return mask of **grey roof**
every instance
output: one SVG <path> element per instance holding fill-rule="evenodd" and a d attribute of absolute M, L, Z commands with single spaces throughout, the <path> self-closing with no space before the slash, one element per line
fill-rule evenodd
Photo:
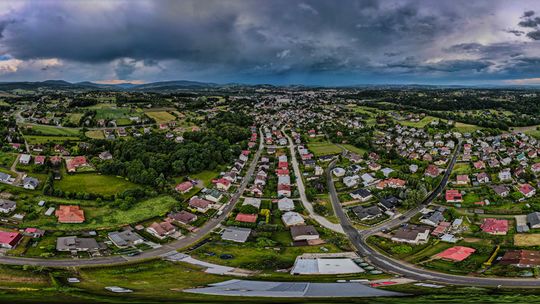
<path fill-rule="evenodd" d="M 237 242 L 242 242 L 240 243 L 246 242 L 248 238 L 251 233 L 251 229 L 247 228 L 237 227 L 227 227 L 222 234 L 222 239 Z"/>
<path fill-rule="evenodd" d="M 527 223 L 531 226 L 532 226 L 540 224 L 540 212 L 534 212 L 527 215 Z"/>
<path fill-rule="evenodd" d="M 37 187 L 39 184 L 39 180 L 35 178 L 31 177 L 25 177 L 23 181 L 23 184 L 30 184 L 35 187 Z"/>
<path fill-rule="evenodd" d="M 57 242 L 56 249 L 59 251 L 87 251 L 98 250 L 100 247 L 96 240 L 92 238 L 79 238 L 75 236 L 69 236 L 67 237 L 61 237 L 57 238 Z"/>
<path fill-rule="evenodd" d="M 3 172 L 0 172 L 0 180 L 4 181 L 9 179 L 10 178 L 12 177 L 10 175 Z"/>
<path fill-rule="evenodd" d="M 135 242 L 144 240 L 137 233 L 127 230 L 123 230 L 125 231 L 117 232 L 112 232 L 108 233 L 108 236 L 114 244 L 120 247 L 121 247 L 133 245 Z"/>
<path fill-rule="evenodd" d="M 380 200 L 380 204 L 387 209 L 391 209 L 395 207 L 396 207 L 397 203 L 398 205 L 399 199 L 393 196 L 389 196 L 391 197 L 387 197 Z"/>
<path fill-rule="evenodd" d="M 437 225 L 439 222 L 444 221 L 444 217 L 442 213 L 440 211 L 436 211 L 432 213 L 426 218 L 426 219 L 433 223 Z"/>
<path fill-rule="evenodd" d="M 311 225 L 303 225 L 299 226 L 292 226 L 290 229 L 291 236 L 294 238 L 301 236 L 309 235 L 310 236 L 318 236 L 319 234 L 315 228 Z"/>
<path fill-rule="evenodd" d="M 16 207 L 16 202 L 8 200 L 2 199 L 0 199 L 0 209 L 11 209 L 15 207 Z"/>
<path fill-rule="evenodd" d="M 357 195 L 363 197 L 363 198 L 368 197 L 372 194 L 371 193 L 369 190 L 365 189 L 358 189 L 354 191 L 351 194 Z"/>
<path fill-rule="evenodd" d="M 359 219 L 364 219 L 371 216 L 378 216 L 382 214 L 380 209 L 376 206 L 365 207 L 361 206 L 357 206 L 352 208 L 352 210 Z"/>

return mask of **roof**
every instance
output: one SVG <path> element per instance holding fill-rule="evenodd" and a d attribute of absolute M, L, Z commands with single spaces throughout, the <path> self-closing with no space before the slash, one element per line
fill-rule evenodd
<path fill-rule="evenodd" d="M 533 212 L 527 215 L 527 223 L 532 226 L 539 224 L 540 224 L 540 212 Z"/>
<path fill-rule="evenodd" d="M 13 247 L 14 246 L 19 242 L 22 237 L 22 236 L 20 233 L 16 232 L 12 232 L 0 231 L 0 244 L 3 244 L 8 245 Z"/>
<path fill-rule="evenodd" d="M 190 181 L 186 181 L 186 182 L 181 183 L 176 186 L 175 189 L 178 191 L 183 192 L 188 190 L 192 188 L 193 186 L 193 185 Z"/>
<path fill-rule="evenodd" d="M 177 213 L 173 213 L 168 215 L 169 218 L 176 221 L 186 224 L 196 220 L 197 218 L 197 216 L 196 215 L 184 210 Z"/>
<path fill-rule="evenodd" d="M 352 195 L 359 196 L 363 198 L 364 198 L 368 197 L 372 195 L 370 191 L 366 189 L 357 189 L 350 194 Z"/>
<path fill-rule="evenodd" d="M 282 215 L 282 219 L 285 224 L 291 226 L 289 225 L 294 225 L 303 224 L 304 222 L 304 220 L 300 214 L 296 212 L 288 211 L 290 212 L 287 212 Z"/>
<path fill-rule="evenodd" d="M 192 197 L 189 202 L 189 206 L 196 208 L 207 209 L 212 203 L 206 200 L 195 196 L 196 197 Z"/>
<path fill-rule="evenodd" d="M 73 205 L 60 205 L 56 211 L 55 210 L 55 214 L 58 218 L 59 223 L 80 223 L 84 222 L 85 219 L 84 212 L 79 206 Z"/>
<path fill-rule="evenodd" d="M 487 218 L 486 218 L 481 225 L 481 229 L 485 232 L 488 233 L 507 232 L 508 230 L 508 220 L 503 219 Z"/>
<path fill-rule="evenodd" d="M 164 235 L 168 233 L 176 230 L 174 226 L 170 223 L 165 221 L 160 223 L 155 222 L 151 224 L 149 228 L 151 228 L 159 235 Z"/>
<path fill-rule="evenodd" d="M 447 249 L 440 253 L 435 256 L 438 258 L 459 262 L 464 260 L 477 250 L 468 247 L 460 246 L 456 246 Z"/>
<path fill-rule="evenodd" d="M 69 236 L 67 237 L 61 237 L 57 238 L 56 249 L 60 251 L 67 251 L 80 249 L 85 250 L 96 250 L 100 248 L 96 240 L 92 238 L 79 238 L 75 236 Z"/>
<path fill-rule="evenodd" d="M 429 228 L 421 226 L 406 226 L 408 227 L 404 227 L 400 228 L 395 232 L 394 237 L 398 239 L 411 240 L 416 240 L 418 234 L 423 233 L 430 230 Z"/>
<path fill-rule="evenodd" d="M 236 242 L 240 242 L 242 243 L 246 241 L 251 233 L 251 229 L 247 228 L 237 227 L 226 227 L 223 232 L 222 235 L 222 239 Z"/>
<path fill-rule="evenodd" d="M 307 236 L 305 235 L 312 236 L 319 236 L 319 234 L 315 228 L 311 225 L 301 225 L 299 226 L 292 226 L 290 229 L 291 235 L 293 239 L 300 236 Z"/>
<path fill-rule="evenodd" d="M 4 199 L 0 199 L 0 209 L 5 209 L 7 210 L 16 207 L 16 202 Z"/>
<path fill-rule="evenodd" d="M 238 213 L 236 217 L 235 218 L 236 221 L 240 222 L 251 223 L 255 223 L 257 219 L 257 215 L 256 214 L 252 214 Z"/>
<path fill-rule="evenodd" d="M 368 217 L 371 216 L 377 216 L 382 214 L 380 209 L 376 206 L 365 207 L 361 206 L 356 206 L 352 208 L 352 210 L 360 220 Z"/>
<path fill-rule="evenodd" d="M 131 245 L 138 241 L 142 241 L 143 239 L 136 233 L 129 230 L 123 230 L 125 231 L 117 232 L 112 232 L 108 233 L 108 237 L 118 246 L 121 247 Z"/>
<path fill-rule="evenodd" d="M 521 265 L 525 266 L 529 265 L 532 266 L 536 266 L 540 265 L 540 252 L 531 250 L 510 250 L 505 253 L 500 261 L 501 264 L 506 265 Z"/>

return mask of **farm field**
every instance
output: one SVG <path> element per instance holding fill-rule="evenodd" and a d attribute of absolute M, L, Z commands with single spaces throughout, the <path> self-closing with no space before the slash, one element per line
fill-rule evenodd
<path fill-rule="evenodd" d="M 419 122 L 406 121 L 408 120 L 399 121 L 399 123 L 405 126 L 407 126 L 417 128 L 422 128 L 424 127 L 433 121 L 437 120 L 438 118 L 431 116 L 427 116 L 418 121 Z"/>
<path fill-rule="evenodd" d="M 459 122 L 456 122 L 455 125 L 454 129 L 455 129 L 460 132 L 467 132 L 471 133 L 481 129 L 482 128 L 476 125 L 467 124 Z"/>
<path fill-rule="evenodd" d="M 540 246 L 540 234 L 515 234 L 514 237 L 514 245 L 517 246 L 524 246 L 522 247 L 529 246 Z"/>
<path fill-rule="evenodd" d="M 83 114 L 81 113 L 69 113 L 68 116 L 68 120 L 69 122 L 74 124 L 77 125 L 79 124 L 81 119 L 83 116 Z"/>
<path fill-rule="evenodd" d="M 354 146 L 349 144 L 342 144 L 343 147 L 348 150 L 361 156 L 363 156 L 367 151 L 367 150 L 360 148 Z"/>
<path fill-rule="evenodd" d="M 95 119 L 98 120 L 102 119 L 109 120 L 117 120 L 118 124 L 121 125 L 132 123 L 129 119 L 130 116 L 140 116 L 136 112 L 129 108 L 119 108 L 113 104 L 104 103 L 91 106 L 86 109 L 91 109 L 96 111 Z"/>
<path fill-rule="evenodd" d="M 65 141 L 79 141 L 80 139 L 79 137 L 69 136 L 50 136 L 30 135 L 24 135 L 24 137 L 28 142 L 30 144 L 43 144 L 51 142 L 54 143 L 61 143 Z"/>
<path fill-rule="evenodd" d="M 173 115 L 165 111 L 146 111 L 145 114 L 156 121 L 156 123 L 165 123 L 176 120 L 176 117 Z"/>
<path fill-rule="evenodd" d="M 58 127 L 54 126 L 42 125 L 24 125 L 23 128 L 23 132 L 24 134 L 24 127 L 28 127 L 32 130 L 40 133 L 40 135 L 62 136 L 75 136 L 79 135 L 79 129 L 75 128 Z"/>
<path fill-rule="evenodd" d="M 55 187 L 64 191 L 73 192 L 93 193 L 103 195 L 113 195 L 128 189 L 138 188 L 139 186 L 124 179 L 119 177 L 95 174 L 93 173 L 82 173 L 71 175 L 65 174 L 61 180 L 55 182 Z"/>
<path fill-rule="evenodd" d="M 86 137 L 94 139 L 103 139 L 105 138 L 104 134 L 102 130 L 89 130 L 91 131 L 87 131 L 85 134 Z"/>

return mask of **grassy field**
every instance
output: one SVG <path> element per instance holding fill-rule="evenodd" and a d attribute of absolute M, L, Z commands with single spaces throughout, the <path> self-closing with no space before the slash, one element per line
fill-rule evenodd
<path fill-rule="evenodd" d="M 481 129 L 482 128 L 476 125 L 467 124 L 459 122 L 456 122 L 454 128 L 456 130 L 460 132 L 467 132 L 471 133 Z"/>
<path fill-rule="evenodd" d="M 540 246 L 540 234 L 515 234 L 514 237 L 514 245 L 517 246 Z"/>
<path fill-rule="evenodd" d="M 79 224 L 58 224 L 55 216 L 47 217 L 44 216 L 32 221 L 24 222 L 23 227 L 30 227 L 37 226 L 44 229 L 53 230 L 71 231 L 76 230 L 99 229 L 113 229 L 122 226 L 141 222 L 152 218 L 165 216 L 178 202 L 172 197 L 168 196 L 160 196 L 154 198 L 139 202 L 129 209 L 124 211 L 116 208 L 111 208 L 106 205 L 98 207 L 83 207 L 85 214 L 86 222 Z"/>
<path fill-rule="evenodd" d="M 367 152 L 367 150 L 360 148 L 354 146 L 349 144 L 342 144 L 342 146 L 346 149 L 359 155 L 362 156 Z"/>
<path fill-rule="evenodd" d="M 77 136 L 79 133 L 79 129 L 75 128 L 68 128 L 44 125 L 25 125 L 31 128 L 30 129 L 41 133 L 41 135 L 62 136 Z M 24 127 L 23 129 L 23 134 L 24 132 Z"/>
<path fill-rule="evenodd" d="M 173 121 L 177 118 L 175 116 L 165 111 L 146 111 L 145 114 L 156 121 L 156 123 L 166 123 L 170 121 Z"/>
<path fill-rule="evenodd" d="M 16 155 L 12 153 L 0 152 L 0 166 L 3 167 L 9 167 L 12 165 L 16 158 Z"/>
<path fill-rule="evenodd" d="M 64 175 L 62 179 L 58 181 L 55 181 L 55 188 L 71 192 L 83 192 L 104 195 L 113 195 L 128 189 L 138 188 L 139 186 L 124 179 L 119 177 L 95 174 L 91 173 L 86 173 L 84 174 Z"/>
<path fill-rule="evenodd" d="M 328 142 L 311 142 L 313 143 L 308 143 L 308 149 L 313 152 L 316 156 L 322 156 L 326 155 L 333 154 L 341 153 L 342 150 L 336 145 L 332 143 Z"/>
<path fill-rule="evenodd" d="M 89 130 L 91 131 L 87 131 L 85 134 L 86 137 L 94 139 L 103 139 L 105 138 L 104 134 L 102 130 Z"/>
<path fill-rule="evenodd" d="M 452 173 L 459 174 L 470 174 L 472 169 L 469 163 L 456 163 L 453 169 Z"/>
<path fill-rule="evenodd" d="M 404 120 L 403 121 L 399 121 L 399 123 L 405 126 L 407 126 L 417 128 L 422 128 L 427 125 L 433 121 L 438 119 L 438 118 L 431 116 L 426 116 L 419 121 L 417 122 L 408 121 Z"/>
<path fill-rule="evenodd" d="M 96 111 L 95 119 L 97 120 L 101 119 L 112 120 L 112 119 L 116 120 L 123 119 L 129 121 L 129 116 L 139 116 L 135 113 L 130 113 L 132 112 L 130 108 L 119 108 L 114 104 L 106 103 L 102 103 L 86 108 L 91 109 Z"/>
<path fill-rule="evenodd" d="M 69 113 L 68 116 L 68 121 L 73 124 L 78 125 L 80 121 L 83 116 L 83 114 L 81 113 Z"/>
<path fill-rule="evenodd" d="M 67 141 L 79 141 L 80 139 L 79 137 L 71 136 L 54 136 L 28 135 L 24 135 L 24 137 L 30 145 L 31 144 L 43 144 L 51 142 L 54 143 L 61 143 Z"/>

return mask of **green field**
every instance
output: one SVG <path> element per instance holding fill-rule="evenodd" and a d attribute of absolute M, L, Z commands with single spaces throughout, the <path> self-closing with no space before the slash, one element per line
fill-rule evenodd
<path fill-rule="evenodd" d="M 138 188 L 139 186 L 124 179 L 119 177 L 103 175 L 92 173 L 82 173 L 84 174 L 64 175 L 62 179 L 58 181 L 55 181 L 55 188 L 70 192 L 76 192 L 91 193 L 103 195 L 114 195 L 128 189 Z"/>
<path fill-rule="evenodd" d="M 40 135 L 62 136 L 75 136 L 79 135 L 79 129 L 75 128 L 68 128 L 52 126 L 44 125 L 24 125 L 31 128 L 30 129 L 41 133 Z M 23 129 L 23 134 L 24 132 L 24 127 Z"/>
<path fill-rule="evenodd" d="M 165 111 L 146 111 L 145 114 L 156 121 L 156 123 L 165 123 L 176 120 L 176 117 L 173 115 Z"/>
<path fill-rule="evenodd" d="M 456 122 L 455 125 L 454 129 L 460 132 L 467 132 L 471 133 L 481 129 L 482 128 L 476 125 L 467 124 L 459 122 Z"/>
<path fill-rule="evenodd" d="M 89 130 L 91 131 L 87 131 L 85 134 L 86 137 L 94 139 L 104 139 L 105 137 L 103 131 L 99 130 Z"/>
<path fill-rule="evenodd" d="M 11 166 L 17 157 L 16 154 L 3 152 L 0 152 L 0 166 L 2 167 L 6 167 L 6 168 Z"/>
<path fill-rule="evenodd" d="M 117 108 L 115 104 L 106 103 L 102 103 L 86 108 L 88 109 L 95 110 L 96 114 L 95 119 L 98 120 L 102 119 L 109 120 L 118 120 L 118 125 L 124 125 L 132 122 L 128 119 L 130 116 L 139 116 L 138 114 L 133 112 L 130 108 Z"/>
<path fill-rule="evenodd" d="M 367 150 L 360 148 L 354 146 L 349 144 L 342 144 L 343 147 L 348 150 L 361 156 L 363 156 L 367 151 Z"/>
<path fill-rule="evenodd" d="M 31 135 L 24 135 L 24 137 L 30 145 L 31 144 L 43 144 L 51 142 L 54 143 L 61 143 L 65 141 L 79 141 L 80 139 L 79 137 L 69 136 L 51 136 Z"/>
<path fill-rule="evenodd" d="M 414 122 L 403 120 L 405 121 L 399 121 L 399 123 L 405 126 L 407 126 L 417 128 L 422 128 L 427 125 L 433 121 L 437 120 L 437 117 L 427 116 L 418 121 L 419 122 Z"/>
<path fill-rule="evenodd" d="M 329 142 L 311 142 L 313 143 L 308 143 L 308 149 L 316 155 L 314 156 L 321 156 L 333 154 L 341 153 L 341 148 L 334 144 Z"/>
<path fill-rule="evenodd" d="M 74 124 L 77 125 L 79 124 L 81 119 L 83 116 L 83 114 L 81 113 L 69 113 L 68 116 L 68 120 L 69 122 Z"/>

